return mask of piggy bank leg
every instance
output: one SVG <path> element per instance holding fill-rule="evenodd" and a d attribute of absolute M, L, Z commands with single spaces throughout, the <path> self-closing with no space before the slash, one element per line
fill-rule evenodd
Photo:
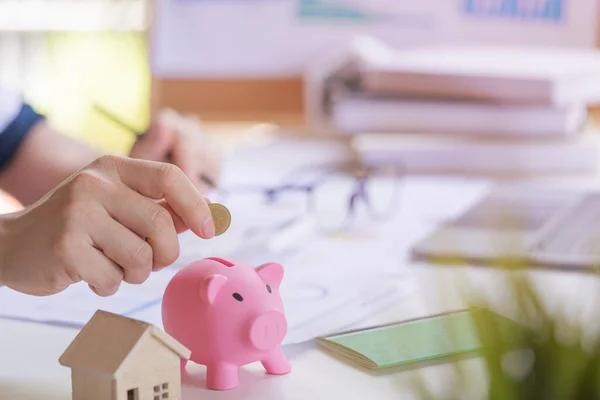
<path fill-rule="evenodd" d="M 262 364 L 266 371 L 270 374 L 277 375 L 281 375 L 289 373 L 291 371 L 291 367 L 288 361 L 286 356 L 281 348 L 282 347 L 278 347 L 264 360 L 262 360 Z"/>
<path fill-rule="evenodd" d="M 239 374 L 238 366 L 224 363 L 219 363 L 207 366 L 207 376 L 206 374 L 207 387 L 212 390 L 228 390 L 236 388 L 238 385 L 239 379 L 238 372 Z"/>
<path fill-rule="evenodd" d="M 186 372 L 186 367 L 188 360 L 184 359 L 183 359 L 180 360 L 181 373 L 183 376 Z"/>

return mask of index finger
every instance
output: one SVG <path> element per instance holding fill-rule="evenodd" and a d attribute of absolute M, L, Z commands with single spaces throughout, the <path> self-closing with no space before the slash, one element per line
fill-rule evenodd
<path fill-rule="evenodd" d="M 181 219 L 187 227 L 200 237 L 207 239 L 212 238 L 215 234 L 215 227 L 207 201 L 186 175 L 176 166 L 171 164 L 126 158 L 121 158 L 119 162 L 115 162 L 115 169 L 122 183 L 146 197 L 156 200 L 164 199 L 169 206 Z"/>

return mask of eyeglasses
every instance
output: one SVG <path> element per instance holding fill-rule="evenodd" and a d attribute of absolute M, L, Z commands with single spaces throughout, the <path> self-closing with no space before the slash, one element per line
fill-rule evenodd
<path fill-rule="evenodd" d="M 346 229 L 355 221 L 360 205 L 364 207 L 367 216 L 374 220 L 385 220 L 393 216 L 399 207 L 401 169 L 398 165 L 373 166 L 364 166 L 357 163 L 348 163 L 343 165 L 319 165 L 300 169 L 287 176 L 281 184 L 268 187 L 254 186 L 238 186 L 234 188 L 222 190 L 220 194 L 226 199 L 232 196 L 258 196 L 263 204 L 269 205 L 268 212 L 287 211 L 296 206 L 302 207 L 315 218 L 320 228 L 330 232 Z"/>

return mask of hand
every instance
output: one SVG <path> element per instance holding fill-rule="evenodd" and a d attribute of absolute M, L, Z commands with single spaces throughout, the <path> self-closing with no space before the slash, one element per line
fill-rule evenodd
<path fill-rule="evenodd" d="M 161 112 L 148 131 L 134 145 L 130 153 L 131 157 L 135 158 L 172 163 L 179 167 L 203 193 L 214 188 L 211 184 L 202 178 L 202 175 L 217 186 L 220 178 L 221 156 L 219 149 L 203 131 L 199 120 L 193 117 L 184 117 L 172 110 L 168 109 Z"/>
<path fill-rule="evenodd" d="M 109 296 L 116 293 L 122 281 L 134 284 L 143 283 L 152 272 L 172 264 L 179 257 L 179 244 L 177 234 L 189 229 L 204 239 L 213 238 L 215 230 L 207 201 L 179 168 L 170 164 L 138 160 L 122 157 L 104 156 L 91 163 L 61 184 L 32 206 L 18 213 L 0 217 L 0 283 L 23 293 L 42 296 L 58 293 L 75 283 L 85 281 L 99 296 Z"/>

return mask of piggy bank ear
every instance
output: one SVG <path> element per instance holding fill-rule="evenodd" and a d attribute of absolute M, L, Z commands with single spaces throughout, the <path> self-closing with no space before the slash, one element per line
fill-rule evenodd
<path fill-rule="evenodd" d="M 199 289 L 199 293 L 201 300 L 207 304 L 213 304 L 216 297 L 220 290 L 227 281 L 227 279 L 225 276 L 218 274 L 214 274 L 207 277 L 202 281 Z"/>
<path fill-rule="evenodd" d="M 263 281 L 271 286 L 278 288 L 282 282 L 284 274 L 284 270 L 282 265 L 277 263 L 266 263 L 256 268 L 257 273 L 261 277 Z"/>

